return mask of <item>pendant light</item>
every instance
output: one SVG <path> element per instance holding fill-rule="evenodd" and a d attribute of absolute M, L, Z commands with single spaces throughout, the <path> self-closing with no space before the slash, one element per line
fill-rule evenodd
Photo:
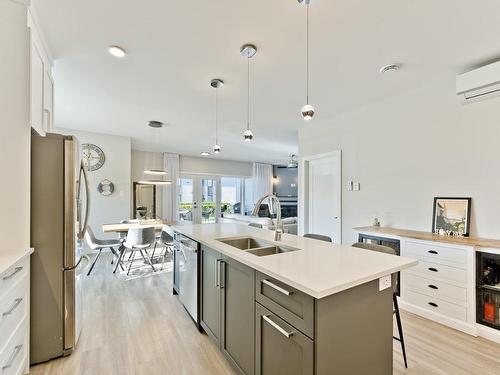
<path fill-rule="evenodd" d="M 315 113 L 314 107 L 309 104 L 309 7 L 312 0 L 298 0 L 299 3 L 306 6 L 306 105 L 303 106 L 301 112 L 303 117 L 305 121 L 311 120 Z"/>
<path fill-rule="evenodd" d="M 161 168 L 148 168 L 143 171 L 144 178 L 138 182 L 141 184 L 154 185 L 170 185 L 171 181 L 160 179 L 154 179 L 144 177 L 147 175 L 163 176 L 167 174 L 165 170 Z M 153 129 L 152 134 L 151 143 L 154 144 L 156 140 L 160 139 L 160 135 L 156 133 L 163 127 L 163 123 L 159 121 L 149 121 L 148 126 Z M 154 164 L 149 162 L 150 160 L 150 156 L 147 156 L 146 159 L 149 165 Z M 151 159 L 155 159 L 152 156 Z"/>
<path fill-rule="evenodd" d="M 257 46 L 250 44 L 244 44 L 240 49 L 240 54 L 247 59 L 247 127 L 244 133 L 244 140 L 248 142 L 252 141 L 253 137 L 253 133 L 250 129 L 250 60 L 257 52 Z"/>
<path fill-rule="evenodd" d="M 213 150 L 214 154 L 218 154 L 221 152 L 221 148 L 219 144 L 218 143 L 218 89 L 222 87 L 224 85 L 224 81 L 220 79 L 216 78 L 218 79 L 212 79 L 210 83 L 211 87 L 215 89 L 216 96 L 215 105 L 215 143 L 213 147 Z"/>

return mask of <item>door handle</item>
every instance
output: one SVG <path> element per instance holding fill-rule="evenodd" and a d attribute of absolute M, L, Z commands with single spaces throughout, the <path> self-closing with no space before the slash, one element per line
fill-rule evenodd
<path fill-rule="evenodd" d="M 438 270 L 437 269 L 433 267 L 429 267 L 428 270 L 434 272 L 438 272 Z"/>
<path fill-rule="evenodd" d="M 13 364 L 15 359 L 21 350 L 23 346 L 22 344 L 20 345 L 15 346 L 14 350 L 9 358 L 8 362 L 3 366 L 2 367 L 2 371 L 6 370 L 11 367 L 12 367 Z"/>
<path fill-rule="evenodd" d="M 266 279 L 264 279 L 263 278 L 262 283 L 267 285 L 283 294 L 287 295 L 288 296 L 294 293 L 292 292 L 280 287 L 277 285 Z"/>
<path fill-rule="evenodd" d="M 218 288 L 219 288 L 220 284 L 219 283 L 219 259 L 216 259 L 215 262 L 215 287 Z"/>
<path fill-rule="evenodd" d="M 429 250 L 428 253 L 432 254 L 436 254 L 437 256 L 438 252 L 434 250 Z"/>
<path fill-rule="evenodd" d="M 220 267 L 219 274 L 219 286 L 222 290 L 225 286 L 226 282 L 226 269 L 225 264 L 226 264 L 223 260 L 219 260 L 219 269 Z"/>
<path fill-rule="evenodd" d="M 432 285 L 428 285 L 428 287 L 432 289 L 436 290 L 440 289 L 436 286 L 431 284 Z"/>
<path fill-rule="evenodd" d="M 269 315 L 263 315 L 262 318 L 269 324 L 279 332 L 286 337 L 289 338 L 293 335 L 293 332 L 289 332 L 284 329 L 281 327 L 276 323 L 269 318 Z"/>
<path fill-rule="evenodd" d="M 433 307 L 436 307 L 437 309 L 438 305 L 436 303 L 432 302 L 428 302 L 429 305 Z"/>

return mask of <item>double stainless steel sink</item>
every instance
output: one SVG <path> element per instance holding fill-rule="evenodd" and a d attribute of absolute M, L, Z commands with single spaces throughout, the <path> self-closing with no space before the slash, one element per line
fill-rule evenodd
<path fill-rule="evenodd" d="M 218 241 L 233 247 L 247 252 L 254 255 L 259 256 L 265 256 L 289 252 L 300 250 L 297 248 L 291 247 L 273 244 L 273 243 L 251 237 L 238 237 L 236 238 L 224 238 L 218 239 Z"/>

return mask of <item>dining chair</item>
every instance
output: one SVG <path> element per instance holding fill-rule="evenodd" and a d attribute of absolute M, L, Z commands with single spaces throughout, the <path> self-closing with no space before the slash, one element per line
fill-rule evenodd
<path fill-rule="evenodd" d="M 118 256 L 117 249 L 116 251 L 115 247 L 119 248 L 122 244 L 120 240 L 109 240 L 97 239 L 94 234 L 90 226 L 87 227 L 85 234 L 86 241 L 89 246 L 92 250 L 96 250 L 98 251 L 87 274 L 89 277 L 95 265 L 101 254 L 103 249 L 108 248 L 110 249 L 114 256 Z"/>
<path fill-rule="evenodd" d="M 128 249 L 131 253 L 127 274 L 128 275 L 132 269 L 132 265 L 135 260 L 134 255 L 139 252 L 143 260 L 150 265 L 154 273 L 156 270 L 152 263 L 147 249 L 154 245 L 156 241 L 154 227 L 144 227 L 142 228 L 133 228 L 129 229 L 126 239 L 123 243 L 118 263 L 123 262 L 123 258 Z M 117 267 L 115 267 L 116 272 Z"/>
<path fill-rule="evenodd" d="M 407 364 L 407 360 L 404 339 L 400 314 L 396 293 L 398 280 L 396 272 L 391 275 L 391 282 L 393 293 L 393 304 L 394 308 L 393 313 L 396 317 L 397 324 L 399 335 L 399 337 L 392 336 L 394 337 L 392 338 L 400 342 L 405 365 L 405 368 L 408 368 Z M 396 251 L 390 247 L 371 243 L 358 242 L 351 246 L 364 249 L 383 253 L 392 255 L 396 255 Z"/>
<path fill-rule="evenodd" d="M 324 235 L 310 233 L 306 234 L 302 237 L 319 240 L 327 242 L 333 242 L 331 237 Z"/>
<path fill-rule="evenodd" d="M 263 227 L 263 225 L 259 223 L 249 223 L 248 226 L 262 229 Z"/>
<path fill-rule="evenodd" d="M 157 246 L 164 247 L 164 250 L 161 256 L 162 262 L 161 270 L 163 270 L 166 255 L 169 253 L 173 253 L 174 240 L 173 239 L 173 229 L 169 226 L 165 225 L 162 229 L 161 233 L 155 244 L 151 258 L 151 262 L 153 262 L 155 253 Z"/>

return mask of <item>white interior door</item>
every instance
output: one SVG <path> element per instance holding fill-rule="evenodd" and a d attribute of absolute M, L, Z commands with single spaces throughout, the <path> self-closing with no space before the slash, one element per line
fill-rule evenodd
<path fill-rule="evenodd" d="M 307 161 L 308 165 L 308 219 L 307 232 L 312 233 L 326 235 L 332 238 L 335 243 L 341 243 L 341 171 L 340 152 L 336 152 L 321 157 L 313 158 Z"/>

